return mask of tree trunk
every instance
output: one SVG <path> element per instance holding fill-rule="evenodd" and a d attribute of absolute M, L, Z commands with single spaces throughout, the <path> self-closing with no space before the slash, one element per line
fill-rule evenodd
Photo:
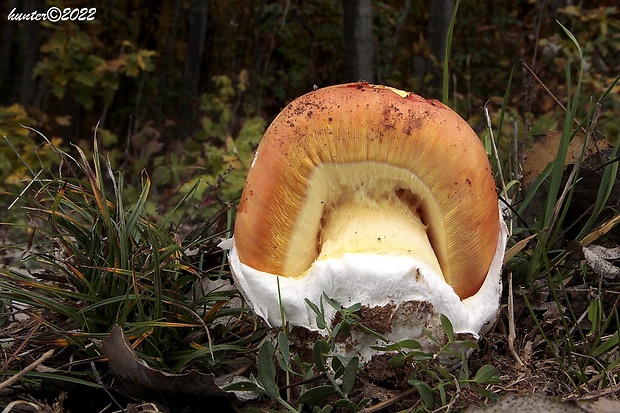
<path fill-rule="evenodd" d="M 429 19 L 427 29 L 427 41 L 431 56 L 414 56 L 414 77 L 421 80 L 429 73 L 432 75 L 430 85 L 422 85 L 423 90 L 430 87 L 436 90 L 440 90 L 442 86 L 442 65 L 444 58 L 447 41 L 448 30 L 455 5 L 455 0 L 431 0 L 429 8 Z"/>
<path fill-rule="evenodd" d="M 430 4 L 430 11 L 428 29 L 428 42 L 431 52 L 436 58 L 439 63 L 443 62 L 446 48 L 448 31 L 455 4 L 455 0 L 432 0 Z"/>
<path fill-rule="evenodd" d="M 201 0 L 192 0 L 190 8 L 187 17 L 188 26 L 187 45 L 187 49 L 184 73 L 184 90 L 194 96 L 198 95 L 202 71 L 202 59 L 204 54 L 205 38 L 207 29 L 209 2 Z"/>
<path fill-rule="evenodd" d="M 374 81 L 373 59 L 374 51 L 374 47 L 372 17 L 372 0 L 343 0 L 344 12 L 344 58 L 345 80 L 350 81 L 366 80 L 370 82 Z"/>
<path fill-rule="evenodd" d="M 41 79 L 33 80 L 32 77 L 33 70 L 37 63 L 39 58 L 39 51 L 42 41 L 42 30 L 41 25 L 37 22 L 26 21 L 26 22 L 5 21 L 4 25 L 13 26 L 4 33 L 14 38 L 5 38 L 9 45 L 13 45 L 16 39 L 17 49 L 9 49 L 9 53 L 14 53 L 8 60 L 4 61 L 3 65 L 9 65 L 9 70 L 6 74 L 14 86 L 11 95 L 11 104 L 15 101 L 24 106 L 36 105 L 38 92 L 36 85 L 41 83 Z M 41 11 L 45 8 L 45 4 L 43 0 L 29 0 L 25 1 L 10 1 L 8 13 L 2 17 L 6 20 L 9 12 L 14 8 L 19 12 L 25 13 L 37 10 Z"/>

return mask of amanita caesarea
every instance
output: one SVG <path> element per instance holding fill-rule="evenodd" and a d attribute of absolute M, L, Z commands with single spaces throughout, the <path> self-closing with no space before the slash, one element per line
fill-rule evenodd
<path fill-rule="evenodd" d="M 495 184 L 485 150 L 476 134 L 460 116 L 442 103 L 389 87 L 357 83 L 320 88 L 296 99 L 279 114 L 266 131 L 252 162 L 238 209 L 233 238 L 225 242 L 236 284 L 254 311 L 272 326 L 281 326 L 282 316 L 291 325 L 316 330 L 316 315 L 305 302 L 306 298 L 318 305 L 323 293 L 345 306 L 360 303 L 367 308 L 388 308 L 387 322 L 391 325 L 381 333 L 393 342 L 422 335 L 423 322 L 436 322 L 440 313 L 451 319 L 455 332 L 477 334 L 497 313 L 501 291 L 500 271 L 506 242 L 506 229 L 500 215 Z M 367 346 L 375 343 L 357 340 L 359 354 L 368 356 Z M 328 319 L 334 316 L 334 310 L 325 304 Z M 430 310 L 434 316 L 410 313 Z"/>

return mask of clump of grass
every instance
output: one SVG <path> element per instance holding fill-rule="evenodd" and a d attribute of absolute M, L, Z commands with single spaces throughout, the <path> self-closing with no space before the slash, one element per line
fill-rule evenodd
<path fill-rule="evenodd" d="M 228 278 L 222 253 L 213 251 L 218 238 L 228 235 L 231 227 L 231 208 L 223 209 L 207 223 L 198 237 L 184 237 L 178 230 L 180 223 L 170 221 L 173 214 L 189 197 L 184 198 L 173 210 L 160 217 L 149 216 L 146 211 L 150 188 L 150 177 L 143 172 L 140 191 L 136 199 L 128 200 L 123 174 L 113 171 L 99 151 L 96 138 L 91 160 L 79 147 L 74 147 L 78 158 L 53 147 L 62 162 L 56 174 L 40 165 L 38 170 L 26 164 L 33 177 L 11 207 L 23 210 L 29 216 L 31 236 L 20 261 L 11 266 L 0 268 L 0 302 L 5 310 L 5 323 L 20 316 L 38 320 L 42 327 L 31 340 L 68 349 L 74 361 L 101 359 L 100 343 L 115 325 L 119 325 L 140 356 L 152 366 L 171 372 L 182 371 L 190 361 L 212 371 L 223 368 L 236 357 L 247 352 L 252 343 L 263 336 L 239 304 L 230 305 L 238 294 L 235 288 L 202 290 L 200 286 L 205 279 Z M 17 351 L 26 344 L 16 338 L 11 344 Z M 10 357 L 3 370 L 7 369 L 14 357 Z"/>
<path fill-rule="evenodd" d="M 617 220 L 617 212 L 607 205 L 616 182 L 618 167 L 618 151 L 620 140 L 616 141 L 608 161 L 603 163 L 600 183 L 592 207 L 575 222 L 567 222 L 567 217 L 572 207 L 576 189 L 583 177 L 582 170 L 586 145 L 596 132 L 596 122 L 602 103 L 620 80 L 617 76 L 599 98 L 590 98 L 589 109 L 580 120 L 579 109 L 584 100 L 580 97 L 584 66 L 584 59 L 579 43 L 569 31 L 560 24 L 561 29 L 572 41 L 578 53 L 579 65 L 575 87 L 570 65 L 566 65 L 568 93 L 560 141 L 556 157 L 520 197 L 516 196 L 513 211 L 515 233 L 522 237 L 506 255 L 514 258 L 506 265 L 509 271 L 515 270 L 515 276 L 522 284 L 522 297 L 546 347 L 545 353 L 557 362 L 558 369 L 563 372 L 568 386 L 578 395 L 586 394 L 594 389 L 615 384 L 618 362 L 614 361 L 619 345 L 617 332 L 620 327 L 617 305 L 616 291 L 601 278 L 595 282 L 587 279 L 594 275 L 579 257 L 581 249 L 608 232 Z M 553 323 L 544 323 L 529 297 L 536 291 L 548 292 L 549 299 L 556 307 L 558 316 Z M 566 165 L 569 142 L 583 130 L 585 137 L 578 161 L 568 169 Z M 535 198 L 544 198 L 544 203 L 534 223 L 526 223 L 519 219 L 533 207 Z M 576 288 L 590 288 L 590 303 L 577 302 L 571 297 Z M 573 248 L 566 242 L 569 227 L 573 236 Z"/>

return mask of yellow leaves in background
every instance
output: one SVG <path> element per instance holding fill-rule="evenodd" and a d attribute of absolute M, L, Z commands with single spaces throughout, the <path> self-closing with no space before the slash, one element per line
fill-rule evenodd
<path fill-rule="evenodd" d="M 14 104 L 6 107 L 0 107 L 0 155 L 0 189 L 7 185 L 21 185 L 20 181 L 30 177 L 24 162 L 36 168 L 41 161 L 53 166 L 57 160 L 49 146 L 41 139 L 37 139 L 29 128 L 39 126 L 20 104 Z M 58 146 L 62 144 L 62 139 L 58 137 L 53 137 L 49 140 L 53 145 Z M 70 121 L 70 117 L 56 118 L 57 123 Z M 15 155 L 18 150 L 23 161 Z"/>
<path fill-rule="evenodd" d="M 55 119 L 56 123 L 60 126 L 70 126 L 71 124 L 71 116 L 67 115 L 65 116 L 57 116 Z"/>

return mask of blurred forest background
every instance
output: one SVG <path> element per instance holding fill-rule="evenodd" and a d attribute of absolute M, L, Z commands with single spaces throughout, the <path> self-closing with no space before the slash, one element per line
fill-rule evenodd
<path fill-rule="evenodd" d="M 253 152 L 267 125 L 290 100 L 317 87 L 362 79 L 413 91 L 427 98 L 441 98 L 442 70 L 446 33 L 454 8 L 454 0 L 252 0 L 93 0 L 89 1 L 9 0 L 0 3 L 0 193 L 19 193 L 30 173 L 14 152 L 20 153 L 29 164 L 50 166 L 59 161 L 42 136 L 20 124 L 36 129 L 58 147 L 71 153 L 73 143 L 85 149 L 91 148 L 96 126 L 102 153 L 108 154 L 114 169 L 122 170 L 129 188 L 139 186 L 142 172 L 147 171 L 153 183 L 152 213 L 173 205 L 193 187 L 198 211 L 234 201 L 240 192 Z M 568 0 L 465 0 L 458 9 L 450 57 L 450 104 L 481 134 L 485 133 L 482 107 L 488 101 L 494 122 L 509 84 L 510 90 L 504 135 L 526 141 L 533 135 L 561 127 L 562 110 L 541 83 L 562 102 L 569 92 L 565 66 L 578 67 L 578 52 L 555 20 L 566 26 L 580 42 L 586 61 L 583 100 L 584 114 L 591 95 L 600 96 L 620 71 L 620 10 L 615 0 L 572 1 Z M 42 11 L 51 7 L 97 7 L 95 21 L 57 22 L 7 21 L 9 12 Z M 598 126 L 612 142 L 618 137 L 620 101 L 616 90 L 599 115 Z M 0 197 L 1 210 L 15 197 Z"/>

